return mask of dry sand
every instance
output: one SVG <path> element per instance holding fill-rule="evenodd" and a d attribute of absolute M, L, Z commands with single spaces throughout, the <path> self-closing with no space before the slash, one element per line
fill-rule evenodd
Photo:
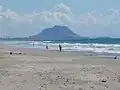
<path fill-rule="evenodd" d="M 42 51 L 30 49 L 24 49 L 12 47 L 4 45 L 0 45 L 0 90 L 120 90 L 120 61 L 119 59 L 115 60 L 111 57 L 93 56 L 86 55 L 79 53 L 74 53 L 51 51 Z M 12 55 L 8 55 L 11 50 L 13 53 Z"/>

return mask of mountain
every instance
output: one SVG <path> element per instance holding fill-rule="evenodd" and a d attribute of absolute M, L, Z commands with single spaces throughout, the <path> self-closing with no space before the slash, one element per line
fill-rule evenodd
<path fill-rule="evenodd" d="M 67 27 L 66 26 L 62 26 L 56 25 L 54 27 L 45 29 L 36 35 L 29 37 L 33 40 L 69 40 L 78 39 L 81 37 L 75 33 Z"/>

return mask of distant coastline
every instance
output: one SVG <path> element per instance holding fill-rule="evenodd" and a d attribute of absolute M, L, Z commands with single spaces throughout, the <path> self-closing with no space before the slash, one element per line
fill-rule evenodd
<path fill-rule="evenodd" d="M 16 41 L 51 41 L 57 43 L 65 43 L 63 42 L 70 43 L 94 43 L 109 44 L 120 44 L 120 38 L 103 37 L 92 38 L 86 37 L 82 37 L 77 34 L 73 32 L 74 31 L 70 29 L 66 26 L 54 25 L 56 26 L 50 27 L 52 28 L 47 28 L 43 30 L 37 34 L 32 36 L 27 37 L 23 37 L 7 38 L 0 38 L 0 40 Z"/>
<path fill-rule="evenodd" d="M 0 40 L 9 41 L 51 41 L 57 43 L 64 43 L 62 42 L 71 43 L 95 43 L 108 44 L 120 44 L 120 38 L 109 38 L 111 37 L 107 38 L 103 37 L 96 38 L 92 38 L 80 37 L 81 38 L 72 39 L 64 40 L 66 39 L 62 40 L 44 40 L 38 39 L 24 38 L 0 38 Z"/>

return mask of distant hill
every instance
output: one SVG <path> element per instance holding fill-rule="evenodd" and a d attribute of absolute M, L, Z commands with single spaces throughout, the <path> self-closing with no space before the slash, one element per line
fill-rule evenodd
<path fill-rule="evenodd" d="M 78 39 L 81 37 L 79 35 L 75 33 L 67 27 L 66 26 L 62 26 L 56 25 L 54 27 L 45 29 L 41 32 L 36 35 L 30 37 L 31 39 L 38 40 L 71 40 Z"/>
<path fill-rule="evenodd" d="M 61 26 L 58 25 L 54 26 L 55 27 L 45 29 L 39 33 L 33 36 L 28 37 L 24 37 L 8 38 L 0 38 L 0 40 L 8 40 L 6 41 L 10 40 L 14 40 L 17 41 L 15 40 L 22 41 L 46 41 L 44 40 L 48 41 L 52 41 L 56 43 L 64 43 L 62 42 L 71 43 L 94 43 L 109 44 L 120 44 L 120 38 L 103 37 L 90 38 L 88 37 L 81 37 L 77 34 L 75 33 L 67 27 L 65 26 Z"/>

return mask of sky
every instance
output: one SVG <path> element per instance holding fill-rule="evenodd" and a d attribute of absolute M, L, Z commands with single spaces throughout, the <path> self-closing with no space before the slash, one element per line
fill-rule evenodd
<path fill-rule="evenodd" d="M 33 35 L 38 33 L 44 29 L 47 28 L 52 27 L 55 25 L 65 25 L 71 29 L 73 31 L 81 36 L 90 37 L 98 37 L 102 36 L 116 37 L 120 37 L 120 0 L 0 0 L 0 37 L 25 37 Z"/>

